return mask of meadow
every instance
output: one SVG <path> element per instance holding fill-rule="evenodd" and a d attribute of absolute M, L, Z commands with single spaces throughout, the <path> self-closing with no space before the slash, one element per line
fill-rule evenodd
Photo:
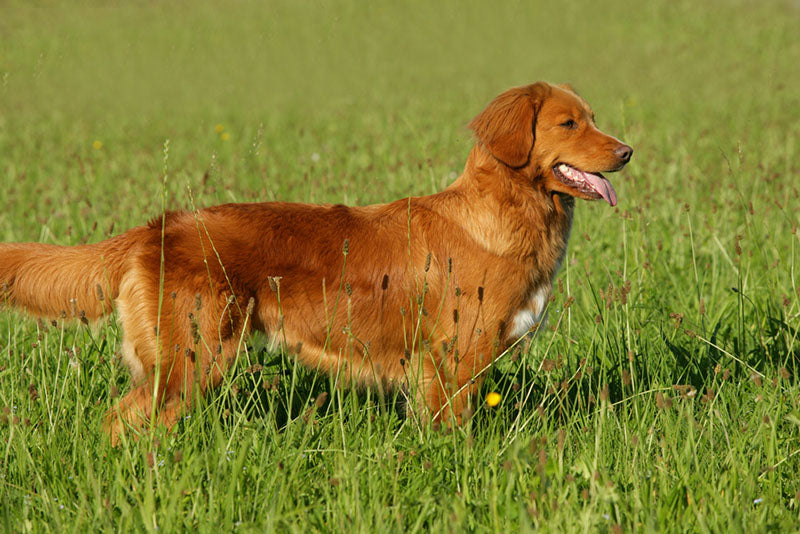
<path fill-rule="evenodd" d="M 297 366 L 279 345 L 261 336 L 250 339 L 222 387 L 212 392 L 168 434 L 161 428 L 113 448 L 102 428 L 104 414 L 130 385 L 118 357 L 121 335 L 113 317 L 99 324 L 29 318 L 5 307 L 0 311 L 0 523 L 6 532 L 221 532 L 800 532 L 800 106 L 800 3 L 792 2 L 653 0 L 634 8 L 624 0 L 554 4 L 519 2 L 276 2 L 109 3 L 3 2 L 0 31 L 0 240 L 73 244 L 98 241 L 171 210 L 235 202 L 276 200 L 368 204 L 439 191 L 459 175 L 473 140 L 465 125 L 499 91 L 538 80 L 571 83 L 594 108 L 599 127 L 635 147 L 632 164 L 612 178 L 620 205 L 579 202 L 567 257 L 558 279 L 546 330 L 499 357 L 482 390 L 502 396 L 496 408 L 479 401 L 473 420 L 461 428 L 438 431 L 403 417 L 400 397 L 334 387 L 329 379 Z"/>

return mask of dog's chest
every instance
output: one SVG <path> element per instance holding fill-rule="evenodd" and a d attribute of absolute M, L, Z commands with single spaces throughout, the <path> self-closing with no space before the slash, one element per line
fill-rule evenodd
<path fill-rule="evenodd" d="M 550 282 L 546 282 L 537 287 L 531 289 L 524 304 L 512 316 L 511 325 L 508 335 L 508 340 L 514 340 L 524 335 L 532 330 L 536 325 L 541 324 L 545 318 L 548 301 L 551 295 L 552 290 L 552 286 Z"/>
<path fill-rule="evenodd" d="M 546 247 L 553 253 L 550 261 L 545 261 L 539 268 L 548 274 L 547 278 L 537 284 L 527 288 L 523 302 L 519 309 L 512 312 L 508 334 L 508 340 L 512 341 L 536 329 L 546 321 L 547 306 L 552 294 L 553 282 L 564 260 L 572 224 L 573 204 L 572 199 L 566 199 L 563 203 L 563 219 L 560 223 L 561 231 L 554 233 L 550 242 L 546 243 Z"/>

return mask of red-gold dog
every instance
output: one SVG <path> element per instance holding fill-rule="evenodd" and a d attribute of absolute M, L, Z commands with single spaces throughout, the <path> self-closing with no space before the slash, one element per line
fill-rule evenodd
<path fill-rule="evenodd" d="M 160 423 L 171 426 L 190 405 L 194 390 L 216 386 L 253 328 L 278 335 L 305 365 L 363 384 L 404 385 L 412 392 L 414 410 L 435 420 L 459 421 L 485 370 L 497 355 L 541 321 L 555 276 L 564 257 L 572 221 L 574 199 L 604 199 L 613 207 L 617 193 L 600 173 L 621 170 L 630 159 L 633 149 L 596 128 L 591 108 L 570 87 L 539 83 L 507 90 L 492 101 L 470 124 L 477 138 L 462 175 L 440 194 L 363 207 L 282 203 L 229 204 L 192 212 L 172 212 L 101 243 L 68 247 L 43 244 L 0 244 L 0 281 L 6 302 L 41 316 L 77 315 L 97 319 L 116 307 L 124 333 L 122 356 L 132 375 L 135 386 L 106 418 L 114 441 L 127 423 L 138 427 L 155 412 Z"/>

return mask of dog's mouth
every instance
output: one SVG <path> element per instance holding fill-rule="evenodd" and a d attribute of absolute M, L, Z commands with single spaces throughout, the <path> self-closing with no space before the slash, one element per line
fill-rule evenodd
<path fill-rule="evenodd" d="M 605 177 L 598 173 L 594 174 L 582 171 L 576 168 L 563 163 L 560 163 L 553 167 L 553 174 L 559 181 L 568 186 L 577 190 L 591 198 L 597 199 L 602 198 L 606 200 L 610 206 L 614 206 L 618 203 L 616 193 L 610 182 Z"/>

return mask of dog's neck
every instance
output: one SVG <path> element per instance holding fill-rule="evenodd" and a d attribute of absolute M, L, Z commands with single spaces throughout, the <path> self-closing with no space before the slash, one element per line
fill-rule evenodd
<path fill-rule="evenodd" d="M 549 273 L 551 280 L 560 266 L 565 253 L 573 218 L 574 200 L 571 196 L 549 192 L 544 189 L 544 180 L 528 169 L 512 169 L 499 161 L 480 145 L 476 145 L 471 151 L 462 175 L 441 194 L 448 211 L 468 233 L 488 251 L 501 256 L 514 257 L 523 262 L 530 263 L 532 268 L 539 273 Z"/>

